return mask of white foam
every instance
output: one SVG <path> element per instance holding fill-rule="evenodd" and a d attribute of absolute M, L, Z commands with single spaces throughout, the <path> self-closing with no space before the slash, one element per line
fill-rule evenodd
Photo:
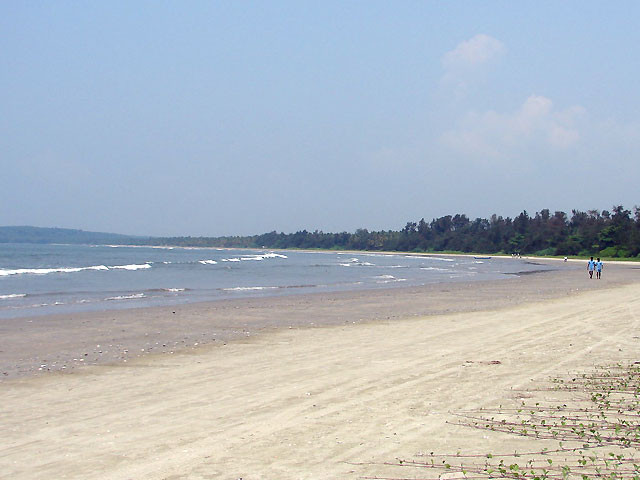
<path fill-rule="evenodd" d="M 284 255 L 271 252 L 271 253 L 260 255 L 264 258 L 280 258 L 287 259 L 288 257 Z"/>
<path fill-rule="evenodd" d="M 172 292 L 180 292 L 185 291 L 185 288 L 165 288 L 161 290 Z"/>
<path fill-rule="evenodd" d="M 133 271 L 141 269 L 146 269 L 151 268 L 151 265 L 147 263 L 143 264 L 136 264 L 124 265 L 110 266 L 107 268 L 112 269 L 122 269 L 126 270 Z"/>
<path fill-rule="evenodd" d="M 213 265 L 218 263 L 217 261 L 213 260 L 200 260 L 199 262 L 200 264 L 209 265 Z"/>
<path fill-rule="evenodd" d="M 29 274 L 36 275 L 44 275 L 54 273 L 75 273 L 83 271 L 106 271 L 114 269 L 135 270 L 152 268 L 148 262 L 144 264 L 120 265 L 109 266 L 99 265 L 84 267 L 69 267 L 47 268 L 33 268 L 11 269 L 0 269 L 0 277 L 5 276 Z"/>
<path fill-rule="evenodd" d="M 386 279 L 393 279 L 397 278 L 392 275 L 380 275 L 373 278 Z"/>
<path fill-rule="evenodd" d="M 90 247 L 99 247 L 122 248 L 129 248 L 134 249 L 132 248 L 140 249 L 144 248 L 161 249 L 172 250 L 176 248 L 182 248 L 186 249 L 187 247 L 162 246 L 144 245 L 127 245 L 109 244 L 104 245 L 93 245 Z"/>
<path fill-rule="evenodd" d="M 430 256 L 405 256 L 405 258 L 410 258 L 422 260 L 443 261 L 448 262 L 452 262 L 455 260 L 453 259 L 440 257 Z"/>
<path fill-rule="evenodd" d="M 10 299 L 17 298 L 26 297 L 27 294 L 8 294 L 6 295 L 0 295 L 0 299 Z"/>
<path fill-rule="evenodd" d="M 375 283 L 382 284 L 384 284 L 396 282 L 403 282 L 407 280 L 403 278 L 397 278 L 393 277 L 395 278 L 379 280 Z"/>
<path fill-rule="evenodd" d="M 20 275 L 25 274 L 44 275 L 52 273 L 74 273 L 86 270 L 108 270 L 108 267 L 101 265 L 96 266 L 82 267 L 71 267 L 49 268 L 4 269 L 0 269 L 0 276 Z"/>
<path fill-rule="evenodd" d="M 241 287 L 225 288 L 221 290 L 228 291 L 244 291 L 259 290 L 276 289 L 279 287 L 269 286 L 271 287 L 261 286 L 256 286 L 252 287 Z"/>
<path fill-rule="evenodd" d="M 449 272 L 452 270 L 435 267 L 420 267 L 420 270 L 434 271 L 438 271 Z"/>
<path fill-rule="evenodd" d="M 105 300 L 109 301 L 114 300 L 118 300 L 135 299 L 144 298 L 146 294 L 142 293 L 138 293 L 136 294 L 126 295 L 111 297 L 106 298 Z"/>
<path fill-rule="evenodd" d="M 243 256 L 239 259 L 242 261 L 260 261 L 264 260 L 265 257 L 261 255 L 252 255 L 250 256 L 246 255 L 248 256 Z"/>
<path fill-rule="evenodd" d="M 375 264 L 368 262 L 362 262 L 357 258 L 352 258 L 348 261 L 351 263 L 341 263 L 338 265 L 347 267 L 354 266 L 375 266 Z"/>
<path fill-rule="evenodd" d="M 265 259 L 276 258 L 280 258 L 287 259 L 287 256 L 271 252 L 266 254 L 244 255 L 238 257 L 222 259 L 223 262 L 231 262 L 252 261 L 261 261 Z"/>

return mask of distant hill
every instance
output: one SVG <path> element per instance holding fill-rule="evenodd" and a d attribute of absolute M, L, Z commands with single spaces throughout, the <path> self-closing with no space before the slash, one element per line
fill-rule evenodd
<path fill-rule="evenodd" d="M 31 243 L 48 244 L 52 243 L 73 244 L 132 244 L 149 238 L 147 237 L 140 237 L 109 233 L 83 231 L 83 230 L 60 228 L 48 228 L 28 226 L 5 226 L 0 228 L 0 243 Z"/>

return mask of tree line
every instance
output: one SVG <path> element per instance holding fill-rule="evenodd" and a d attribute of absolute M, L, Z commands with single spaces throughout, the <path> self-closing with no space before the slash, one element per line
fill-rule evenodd
<path fill-rule="evenodd" d="M 464 214 L 447 215 L 429 221 L 407 222 L 402 230 L 372 231 L 362 228 L 353 232 L 330 233 L 303 230 L 288 234 L 274 231 L 264 234 L 251 236 L 150 238 L 146 241 L 153 245 L 286 249 L 291 248 L 314 249 L 429 252 L 461 252 L 577 256 L 593 256 L 627 258 L 640 256 L 640 207 L 634 207 L 633 212 L 620 205 L 613 207 L 611 211 L 605 210 L 572 211 L 571 218 L 561 211 L 551 212 L 546 208 L 532 216 L 524 211 L 514 218 L 492 215 L 489 219 L 479 218 L 472 220 Z"/>

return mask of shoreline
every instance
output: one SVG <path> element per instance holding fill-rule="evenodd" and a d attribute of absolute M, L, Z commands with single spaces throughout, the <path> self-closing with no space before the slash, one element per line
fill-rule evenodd
<path fill-rule="evenodd" d="M 11 318 L 0 322 L 0 337 L 4 341 L 0 353 L 0 382 L 11 378 L 45 374 L 57 371 L 69 372 L 88 365 L 117 364 L 147 355 L 172 354 L 185 350 L 193 350 L 204 345 L 223 345 L 274 330 L 362 323 L 463 312 L 501 309 L 525 303 L 571 295 L 584 290 L 595 290 L 640 281 L 640 266 L 625 263 L 608 265 L 603 281 L 588 280 L 585 272 L 571 268 L 515 275 L 511 278 L 491 281 L 439 283 L 416 287 L 395 287 L 383 289 L 287 295 L 270 297 L 252 297 L 168 306 Z M 555 264 L 554 260 L 534 259 L 541 263 L 548 261 Z"/>
<path fill-rule="evenodd" d="M 232 250 L 251 251 L 261 250 L 266 251 L 278 252 L 295 251 L 312 253 L 317 252 L 355 254 L 368 254 L 397 255 L 436 256 L 460 256 L 467 257 L 485 256 L 501 258 L 511 258 L 512 255 L 505 253 L 487 253 L 471 252 L 467 253 L 461 252 L 450 253 L 444 252 L 426 252 L 404 251 L 382 250 L 349 250 L 316 248 L 299 248 L 241 247 L 186 246 L 176 245 L 114 244 L 99 244 L 51 243 L 49 245 L 70 246 L 87 246 L 121 248 L 144 248 L 167 249 L 206 250 L 228 251 Z M 564 261 L 563 256 L 553 256 L 541 257 L 533 255 L 525 255 L 517 258 L 536 260 Z M 621 264 L 630 263 L 638 263 L 638 260 L 631 258 L 617 260 L 602 257 L 609 263 L 617 263 Z M 587 257 L 575 256 L 568 256 L 568 261 L 581 262 L 588 261 Z M 21 244 L 24 242 L 20 242 L 16 244 Z"/>
<path fill-rule="evenodd" d="M 0 295 L 0 323 L 9 319 L 62 316 L 74 316 L 118 310 L 127 310 L 197 304 L 240 298 L 282 296 L 338 291 L 344 288 L 355 290 L 381 288 L 402 288 L 401 285 L 416 287 L 422 285 L 425 279 L 415 275 L 397 279 L 390 275 L 372 276 L 352 284 L 343 278 L 322 284 L 288 283 L 219 283 L 208 284 L 201 288 L 201 282 L 190 281 L 188 276 L 174 282 L 167 276 L 160 281 L 157 273 L 151 273 L 152 283 L 129 284 L 123 279 L 116 283 L 107 279 L 102 296 L 99 289 L 89 288 L 85 293 L 81 287 L 73 290 L 50 288 L 39 288 L 33 289 L 19 283 L 20 279 L 9 279 L 5 289 L 6 295 Z M 347 250 L 342 251 L 298 249 L 284 249 L 276 251 L 283 253 L 290 251 L 348 256 L 365 255 L 380 257 L 394 257 L 448 259 L 460 258 L 481 260 L 492 259 L 505 266 L 511 263 L 536 265 L 540 262 L 552 268 L 565 268 L 581 264 L 583 260 L 528 256 L 520 257 L 497 254 L 479 257 L 472 253 L 363 251 Z M 116 269 L 137 270 L 161 262 L 157 258 L 152 260 L 129 259 L 130 265 L 119 265 L 107 267 L 108 261 L 103 259 L 101 265 L 93 265 L 90 259 L 79 266 L 72 262 L 53 268 L 23 268 L 1 272 L 2 275 L 21 277 L 21 273 L 30 274 L 64 273 L 85 270 L 99 270 Z M 172 247 L 161 248 L 192 250 L 231 250 L 211 247 Z M 501 274 L 509 276 L 529 273 L 508 267 Z M 606 261 L 607 265 L 626 265 L 631 267 L 637 262 L 627 261 Z M 374 283 L 396 283 L 399 285 L 369 285 L 377 278 L 392 278 Z M 232 249 L 255 253 L 260 249 Z M 125 247 L 150 248 L 142 245 L 121 245 Z M 476 267 L 467 267 L 471 275 L 475 274 Z M 198 260 L 199 263 L 218 263 L 211 260 Z M 425 268 L 425 270 L 444 270 L 437 268 Z M 75 246 L 71 244 L 52 244 L 66 246 Z M 456 272 L 451 278 L 462 276 Z M 276 250 L 262 249 L 263 253 Z M 100 245 L 104 247 L 114 247 L 117 245 Z M 167 264 L 180 262 L 162 261 Z M 221 261 L 237 261 L 232 258 Z M 337 262 L 343 266 L 352 266 L 343 263 Z M 279 256 L 272 253 L 265 256 Z M 440 278 L 435 281 L 447 281 Z"/>
<path fill-rule="evenodd" d="M 4 276 L 7 283 L 3 285 L 7 295 L 0 295 L 0 322 L 5 319 L 59 315 L 80 315 L 85 313 L 200 303 L 239 298 L 292 295 L 293 294 L 381 288 L 392 288 L 397 281 L 397 286 L 420 286 L 426 282 L 448 281 L 440 274 L 423 276 L 414 269 L 408 278 L 397 278 L 383 270 L 391 265 L 364 264 L 384 273 L 373 276 L 359 275 L 356 280 L 345 270 L 329 272 L 326 282 L 322 273 L 317 276 L 312 270 L 302 273 L 297 281 L 277 280 L 277 275 L 267 278 L 258 275 L 255 283 L 247 283 L 235 275 L 217 276 L 215 281 L 211 282 L 205 270 L 190 270 L 185 275 L 177 274 L 174 279 L 171 271 L 165 271 L 164 277 L 156 267 L 165 264 L 180 264 L 183 260 L 145 257 L 113 260 L 117 265 L 111 266 L 108 259 L 87 259 L 79 263 L 70 259 L 53 268 L 19 268 L 0 271 L 0 279 Z M 54 283 L 58 273 L 64 273 L 68 282 L 82 278 L 65 275 L 86 270 L 136 270 L 152 267 L 138 282 L 129 283 L 123 278 L 115 282 L 111 273 L 104 279 L 102 293 L 95 283 L 85 292 L 81 284 L 68 290 L 63 283 L 59 289 Z M 451 261 L 457 260 L 467 264 L 475 258 L 471 255 L 442 255 L 354 252 L 335 253 L 328 251 L 301 250 L 296 252 L 331 257 L 330 265 L 350 266 L 361 263 L 356 259 L 345 260 L 351 256 L 389 257 L 382 262 L 394 257 L 404 258 L 398 262 L 407 267 L 405 258 L 440 260 L 446 258 Z M 245 257 L 249 260 L 262 260 L 272 257 L 288 258 L 285 250 L 278 254 L 264 250 L 236 249 L 236 256 Z M 512 266 L 532 264 L 533 260 L 496 257 L 494 261 L 510 272 L 527 268 Z M 235 262 L 239 258 L 225 258 L 223 254 L 217 261 L 191 258 L 186 263 L 216 264 L 220 262 Z M 468 275 L 472 276 L 487 268 L 466 266 Z M 235 265 L 227 264 L 214 267 L 223 271 L 235 269 Z M 466 276 L 456 271 L 450 278 Z M 302 257 L 296 257 L 293 266 L 300 262 Z M 475 277 L 479 282 L 488 274 Z M 240 251 L 250 252 L 250 255 L 240 255 Z M 443 272 L 441 268 L 425 268 Z M 452 270 L 458 270 L 455 262 Z M 27 274 L 21 285 L 23 274 Z"/>
<path fill-rule="evenodd" d="M 68 373 L 23 376 L 0 383 L 0 414 L 4 436 L 0 451 L 3 476 L 14 480 L 83 479 L 143 480 L 212 479 L 345 480 L 363 478 L 405 478 L 408 473 L 423 477 L 428 472 L 399 470 L 386 462 L 397 463 L 396 459 L 421 460 L 430 452 L 475 454 L 525 452 L 552 446 L 532 439 L 456 426 L 455 413 L 497 407 L 518 408 L 536 394 L 548 397 L 549 377 L 587 371 L 598 365 L 636 362 L 640 356 L 640 286 L 638 269 L 611 267 L 600 281 L 589 281 L 585 271 L 546 272 L 501 281 L 442 288 L 384 292 L 374 297 L 346 295 L 290 297 L 267 303 L 251 302 L 243 307 L 231 304 L 216 313 L 257 326 L 266 314 L 274 322 L 257 333 L 228 342 L 222 349 L 212 344 L 87 367 Z M 170 325 L 181 319 L 186 326 L 211 317 L 213 310 L 171 312 Z M 161 310 L 130 317 L 128 321 L 162 321 Z M 95 322 L 76 334 L 99 333 Z M 104 324 L 114 335 L 120 324 Z"/>

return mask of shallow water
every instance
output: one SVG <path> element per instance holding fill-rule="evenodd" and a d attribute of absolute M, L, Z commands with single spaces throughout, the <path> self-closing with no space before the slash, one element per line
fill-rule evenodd
<path fill-rule="evenodd" d="M 501 258 L 480 259 L 458 256 L 421 256 L 397 254 L 247 250 L 113 246 L 0 244 L 0 318 L 41 315 L 45 314 L 178 304 L 229 298 L 284 295 L 288 294 L 415 286 L 441 282 L 480 281 L 511 277 L 515 274 L 552 269 L 545 265 L 538 265 L 521 259 Z"/>

